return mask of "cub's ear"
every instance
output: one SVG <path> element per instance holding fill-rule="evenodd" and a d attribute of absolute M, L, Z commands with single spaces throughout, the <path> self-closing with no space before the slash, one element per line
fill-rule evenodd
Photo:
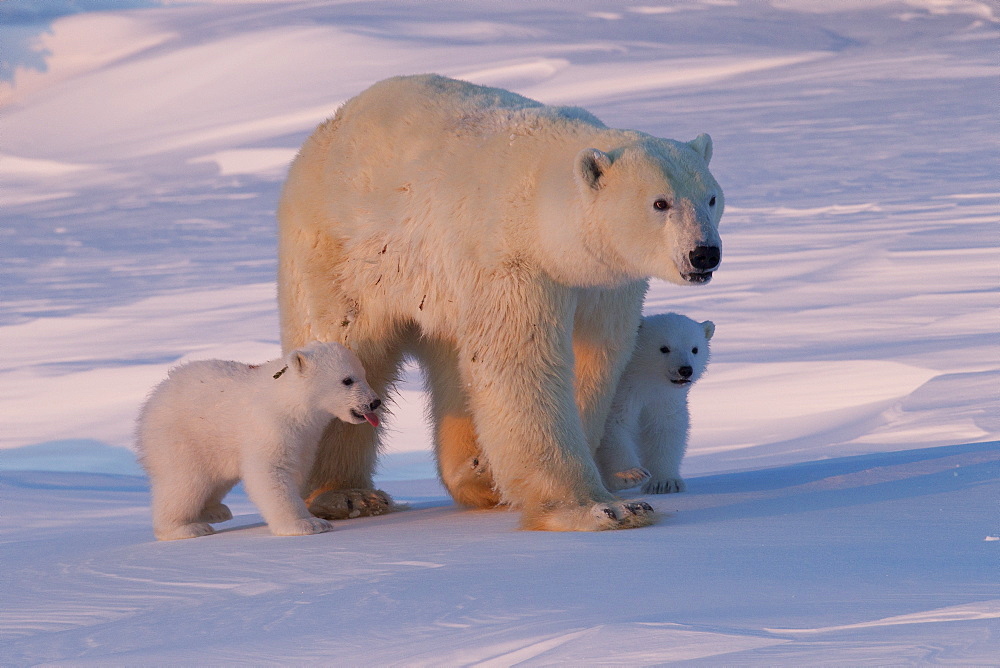
<path fill-rule="evenodd" d="M 709 163 L 713 153 L 713 143 L 711 138 L 707 133 L 702 133 L 695 139 L 687 144 L 702 156 L 706 164 Z"/>
<path fill-rule="evenodd" d="M 707 340 L 711 340 L 715 332 L 715 324 L 711 321 L 706 321 L 701 323 L 706 339 Z"/>
<path fill-rule="evenodd" d="M 303 350 L 296 350 L 291 355 L 291 363 L 292 365 L 300 375 L 306 373 L 311 365 L 311 361 L 309 358 L 309 354 Z"/>
<path fill-rule="evenodd" d="M 588 148 L 583 150 L 576 156 L 575 173 L 579 182 L 588 188 L 598 191 L 603 185 L 602 178 L 611 165 L 611 158 L 605 153 L 595 148 Z"/>

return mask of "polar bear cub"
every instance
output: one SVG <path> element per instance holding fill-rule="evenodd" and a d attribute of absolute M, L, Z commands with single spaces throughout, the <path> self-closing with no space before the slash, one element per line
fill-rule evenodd
<path fill-rule="evenodd" d="M 137 434 L 139 458 L 151 480 L 153 529 L 159 540 L 190 538 L 215 533 L 210 524 L 233 518 L 222 499 L 240 479 L 274 535 L 307 535 L 331 530 L 329 521 L 311 516 L 300 494 L 315 457 L 320 437 L 332 416 L 348 423 L 379 425 L 375 411 L 382 403 L 369 386 L 360 360 L 341 344 L 315 342 L 260 366 L 220 360 L 194 361 L 171 370 L 167 379 L 154 389 L 139 415 Z"/>
<path fill-rule="evenodd" d="M 643 482 L 643 493 L 659 494 L 684 491 L 685 485 L 680 475 L 680 464 L 686 450 L 689 430 L 688 393 L 693 383 L 701 377 L 709 360 L 709 342 L 716 329 L 711 320 L 699 323 L 683 315 L 668 313 L 644 318 L 641 323 L 634 353 L 620 380 L 596 458 L 605 485 L 612 491 L 630 488 Z"/>

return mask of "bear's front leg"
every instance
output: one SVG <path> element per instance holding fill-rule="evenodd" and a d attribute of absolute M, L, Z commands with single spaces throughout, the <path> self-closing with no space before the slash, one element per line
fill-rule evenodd
<path fill-rule="evenodd" d="M 582 288 L 577 290 L 578 297 L 574 316 L 573 345 L 576 401 L 591 452 L 595 453 L 604 434 L 606 423 L 618 383 L 633 353 L 641 316 L 643 300 L 648 286 L 648 281 L 637 281 L 614 289 Z"/>
<path fill-rule="evenodd" d="M 513 267 L 510 274 L 493 276 L 465 316 L 460 354 L 478 441 L 490 464 L 502 500 L 523 510 L 522 526 L 526 529 L 576 531 L 613 529 L 647 525 L 652 522 L 652 508 L 646 503 L 621 503 L 606 490 L 596 469 L 575 401 L 571 331 L 575 296 L 562 286 L 518 272 L 521 267 Z"/>

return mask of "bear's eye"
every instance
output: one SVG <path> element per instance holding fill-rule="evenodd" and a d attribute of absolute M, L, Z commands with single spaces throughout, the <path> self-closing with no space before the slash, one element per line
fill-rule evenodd
<path fill-rule="evenodd" d="M 716 196 L 712 196 L 709 202 L 709 204 L 712 208 L 713 207 L 716 205 Z"/>
<path fill-rule="evenodd" d="M 655 210 L 664 211 L 670 208 L 669 202 L 666 200 L 661 198 L 654 201 L 653 206 Z"/>
<path fill-rule="evenodd" d="M 695 347 L 691 349 L 693 354 L 698 354 L 698 347 Z"/>
<path fill-rule="evenodd" d="M 660 352 L 664 354 L 668 354 L 670 351 L 669 347 L 665 346 L 663 346 L 660 348 Z"/>
<path fill-rule="evenodd" d="M 347 377 L 342 380 L 342 384 L 345 386 L 350 386 L 354 384 L 354 379 L 350 377 Z"/>

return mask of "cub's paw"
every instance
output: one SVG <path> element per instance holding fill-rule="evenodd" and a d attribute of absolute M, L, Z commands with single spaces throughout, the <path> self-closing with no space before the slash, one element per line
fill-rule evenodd
<path fill-rule="evenodd" d="M 176 540 L 194 538 L 214 534 L 215 530 L 207 523 L 203 522 L 196 522 L 187 524 L 163 528 L 156 528 L 154 532 L 157 539 L 165 541 L 170 540 Z"/>
<path fill-rule="evenodd" d="M 534 513 L 525 511 L 522 524 L 523 528 L 530 530 L 569 531 L 594 531 L 636 528 L 651 525 L 655 520 L 655 514 L 651 505 L 641 501 L 626 501 L 579 506 L 561 506 Z"/>
<path fill-rule="evenodd" d="M 279 536 L 290 536 L 309 535 L 327 532 L 333 529 L 332 524 L 327 520 L 316 517 L 298 519 L 286 525 L 270 527 L 272 534 Z"/>
<path fill-rule="evenodd" d="M 202 512 L 199 521 L 206 523 L 218 523 L 230 520 L 234 517 L 227 505 L 219 503 L 215 505 L 206 507 Z"/>
<path fill-rule="evenodd" d="M 650 480 L 643 485 L 642 492 L 646 494 L 663 494 L 684 492 L 687 486 L 682 478 L 678 477 L 676 478 L 667 478 Z"/>
<path fill-rule="evenodd" d="M 610 478 L 608 487 L 610 491 L 617 491 L 631 488 L 643 483 L 648 480 L 651 476 L 650 472 L 641 467 L 635 467 L 623 471 L 615 472 Z"/>
<path fill-rule="evenodd" d="M 387 493 L 380 490 L 366 489 L 347 489 L 343 490 L 318 490 L 306 499 L 306 504 L 310 512 L 317 517 L 329 520 L 349 519 L 359 517 L 380 515 L 405 508 L 404 504 L 396 504 Z"/>

